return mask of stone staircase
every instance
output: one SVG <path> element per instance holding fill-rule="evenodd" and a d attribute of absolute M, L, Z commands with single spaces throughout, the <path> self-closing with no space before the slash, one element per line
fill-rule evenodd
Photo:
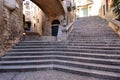
<path fill-rule="evenodd" d="M 109 80 L 120 80 L 120 44 L 119 46 L 120 40 L 112 31 L 107 25 L 107 22 L 104 20 L 98 17 L 90 17 L 88 18 L 83 18 L 77 21 L 76 22 L 74 25 L 75 26 L 68 39 L 66 42 L 60 42 L 54 41 L 54 42 L 35 40 L 27 40 L 19 42 L 13 49 L 6 53 L 6 56 L 2 57 L 1 56 L 0 67 L 0 71 L 3 72 L 8 71 L 6 72 L 19 71 L 28 71 L 52 69 L 67 72 L 73 73 L 86 76 L 95 77 L 104 79 Z M 88 23 L 89 21 L 89 24 L 85 24 Z"/>

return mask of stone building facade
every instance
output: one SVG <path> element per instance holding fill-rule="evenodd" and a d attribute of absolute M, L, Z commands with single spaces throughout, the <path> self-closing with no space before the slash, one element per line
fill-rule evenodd
<path fill-rule="evenodd" d="M 30 28 L 29 32 L 37 33 L 41 36 L 50 36 L 51 34 L 51 23 L 50 18 L 51 18 L 53 17 L 48 18 L 47 16 L 48 15 L 44 13 L 40 8 L 40 6 L 39 8 L 36 4 L 29 0 L 24 0 L 23 3 L 23 13 L 25 16 L 25 21 L 30 23 L 31 25 L 30 24 Z M 46 5 L 45 7 L 47 7 Z"/>
<path fill-rule="evenodd" d="M 12 46 L 20 40 L 20 36 L 22 35 L 23 27 L 23 22 L 22 24 L 23 20 L 22 7 L 22 0 L 0 0 L 0 16 L 1 14 L 0 19 L 0 55 L 5 55 L 3 54 L 5 50 L 6 51 Z"/>
<path fill-rule="evenodd" d="M 46 2 L 44 3 L 45 5 L 41 5 L 40 7 L 36 5 L 37 4 L 41 3 L 43 4 L 44 1 L 42 0 L 38 2 L 35 4 L 35 3 L 33 0 L 33 2 L 29 0 L 24 0 L 24 4 L 26 1 L 30 3 L 29 8 L 29 10 L 26 9 L 26 7 L 24 7 L 25 5 L 23 4 L 24 9 L 25 9 L 28 13 L 29 11 L 30 16 L 28 20 L 30 20 L 31 24 L 31 30 L 32 32 L 36 32 L 40 34 L 38 35 L 45 36 L 52 36 L 52 29 L 53 25 L 52 23 L 57 20 L 61 23 L 58 25 L 62 25 L 63 27 L 63 25 L 67 26 L 69 23 L 73 22 L 75 16 L 74 12 L 75 13 L 72 7 L 74 6 L 73 3 L 74 0 L 66 0 L 62 1 L 60 0 L 61 4 L 60 2 L 59 4 L 57 3 L 59 0 L 54 2 L 53 1 L 51 6 L 54 5 L 58 4 L 57 5 L 62 4 L 62 6 L 57 6 L 62 8 L 63 5 L 64 9 L 64 14 L 58 14 L 60 15 L 56 14 L 58 13 L 62 13 L 58 11 L 58 12 L 56 10 L 56 12 L 54 15 L 55 10 L 54 12 L 54 7 L 49 9 L 49 8 L 50 7 L 46 6 L 49 2 L 50 4 L 49 0 L 47 4 Z M 27 13 L 26 15 L 24 11 L 25 16 L 27 16 L 25 17 L 29 16 Z M 67 10 L 68 7 L 72 9 L 71 10 Z M 49 13 L 46 13 L 47 10 Z M 49 14 L 54 13 L 51 15 Z"/>
<path fill-rule="evenodd" d="M 99 11 L 101 7 L 102 1 L 103 0 L 75 0 L 76 2 L 76 9 L 77 7 L 76 12 L 77 18 L 83 17 L 94 16 L 99 15 Z"/>
<path fill-rule="evenodd" d="M 103 18 L 107 19 L 109 21 L 115 18 L 115 15 L 114 15 L 112 10 L 114 9 L 111 7 L 112 3 L 112 0 L 102 0 L 102 2 L 100 12 L 100 16 Z"/>
<path fill-rule="evenodd" d="M 80 18 L 78 17 L 93 16 L 98 15 L 103 18 L 108 20 L 109 21 L 116 18 L 113 12 L 113 9 L 111 5 L 112 5 L 112 0 L 75 0 L 77 4 L 76 7 L 77 7 L 76 12 L 77 17 Z"/>

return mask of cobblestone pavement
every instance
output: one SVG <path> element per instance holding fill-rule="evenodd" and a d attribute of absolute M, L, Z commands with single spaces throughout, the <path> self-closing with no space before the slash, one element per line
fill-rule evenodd
<path fill-rule="evenodd" d="M 91 77 L 82 76 L 69 73 L 60 72 L 60 71 L 51 70 L 47 70 L 45 71 L 41 71 L 27 72 L 12 72 L 8 73 L 10 72 L 6 73 L 0 73 L 0 80 L 102 80 L 104 79 L 99 79 Z"/>

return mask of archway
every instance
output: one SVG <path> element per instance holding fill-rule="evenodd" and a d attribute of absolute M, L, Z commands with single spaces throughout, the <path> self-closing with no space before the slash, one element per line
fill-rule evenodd
<path fill-rule="evenodd" d="M 58 20 L 54 20 L 52 23 L 52 36 L 57 36 L 60 23 L 60 21 Z"/>

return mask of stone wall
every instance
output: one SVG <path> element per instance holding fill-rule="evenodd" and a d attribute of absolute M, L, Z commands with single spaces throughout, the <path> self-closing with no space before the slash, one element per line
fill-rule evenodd
<path fill-rule="evenodd" d="M 51 36 L 52 32 L 52 22 L 55 20 L 59 20 L 60 21 L 60 25 L 63 25 L 62 20 L 63 20 L 63 16 L 49 17 L 47 17 L 43 12 L 41 16 L 40 15 L 41 19 L 41 26 L 42 30 L 41 28 L 42 34 L 42 36 Z M 40 32 L 40 27 L 39 30 Z M 40 24 L 39 23 L 39 25 L 40 25 Z M 39 27 L 39 26 L 38 25 L 38 27 Z"/>
<path fill-rule="evenodd" d="M 4 55 L 4 52 L 11 48 L 15 43 L 17 43 L 22 35 L 23 28 L 22 27 L 23 23 L 21 22 L 23 22 L 22 18 L 23 20 L 22 7 L 22 0 L 14 0 L 16 1 L 15 8 L 16 9 L 11 9 L 4 4 L 6 0 L 0 0 L 0 16 L 1 14 L 0 19 L 0 55 Z"/>
<path fill-rule="evenodd" d="M 109 23 L 109 25 L 118 36 L 120 37 L 120 21 L 116 20 L 111 20 Z"/>
<path fill-rule="evenodd" d="M 111 5 L 112 5 L 112 0 L 109 1 L 108 4 L 108 10 L 106 10 L 106 5 L 107 7 L 106 2 L 106 0 L 102 0 L 102 3 L 101 8 L 99 12 L 99 16 L 107 20 L 107 21 L 111 21 L 111 20 L 116 18 L 113 12 L 113 9 Z M 105 10 L 104 8 L 105 6 Z"/>
<path fill-rule="evenodd" d="M 44 12 L 40 10 L 36 16 L 36 23 L 37 31 L 36 32 L 40 34 L 38 35 L 45 36 L 50 36 L 50 25 L 51 27 L 49 19 L 47 17 L 44 13 Z"/>

